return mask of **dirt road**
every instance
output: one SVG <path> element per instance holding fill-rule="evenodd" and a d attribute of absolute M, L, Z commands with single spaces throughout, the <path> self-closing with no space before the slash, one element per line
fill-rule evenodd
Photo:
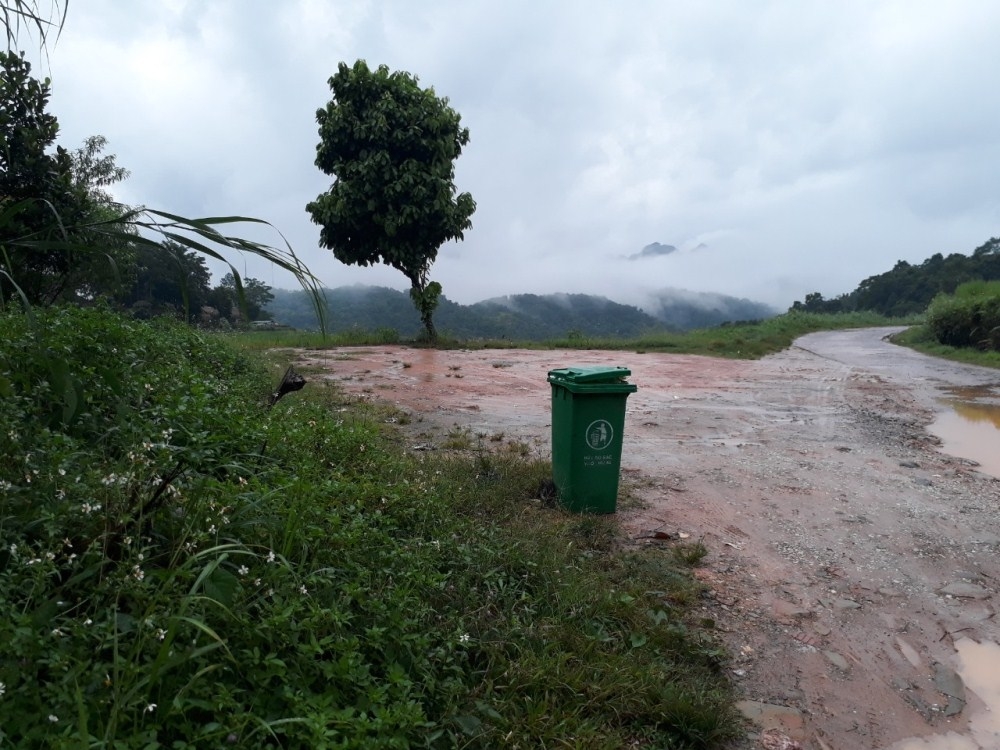
<path fill-rule="evenodd" d="M 390 402 L 413 415 L 414 438 L 432 444 L 456 426 L 524 441 L 545 456 L 549 454 L 549 368 L 602 364 L 629 366 L 639 391 L 628 399 L 623 455 L 623 483 L 641 507 L 618 512 L 625 532 L 637 543 L 670 544 L 648 539 L 655 530 L 703 539 L 711 552 L 699 574 L 712 590 L 704 605 L 733 653 L 732 676 L 745 695 L 744 711 L 775 732 L 748 738 L 745 747 L 777 747 L 782 734 L 813 750 L 993 750 L 1000 746 L 1000 624 L 995 616 L 1000 578 L 1000 482 L 962 460 L 942 454 L 926 431 L 945 386 L 1000 385 L 1000 372 L 939 362 L 882 341 L 894 328 L 803 336 L 791 349 L 759 361 L 735 361 L 693 356 L 590 351 L 441 351 L 387 347 L 334 350 L 309 359 L 349 391 Z"/>

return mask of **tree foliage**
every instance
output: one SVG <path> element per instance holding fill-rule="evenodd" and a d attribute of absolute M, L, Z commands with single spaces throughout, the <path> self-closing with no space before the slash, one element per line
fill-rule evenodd
<path fill-rule="evenodd" d="M 960 285 L 953 294 L 940 294 L 935 297 L 927 311 L 927 328 L 939 343 L 956 347 L 968 347 L 991 351 L 1000 351 L 1000 281 L 974 281 Z"/>
<path fill-rule="evenodd" d="M 469 131 L 460 125 L 460 115 L 430 88 L 421 88 L 416 77 L 381 66 L 373 72 L 362 59 L 350 67 L 342 62 L 329 83 L 334 98 L 317 113 L 320 137 L 315 165 L 335 179 L 331 187 L 306 206 L 314 222 L 321 227 L 320 244 L 332 250 L 337 259 L 347 264 L 365 266 L 382 263 L 401 271 L 411 283 L 411 295 L 429 337 L 435 337 L 432 316 L 441 294 L 441 285 L 429 280 L 429 272 L 441 245 L 450 240 L 463 239 L 476 205 L 469 193 L 455 194 L 454 163 L 469 140 Z"/>
<path fill-rule="evenodd" d="M 135 316 L 143 319 L 158 316 L 166 316 L 178 318 L 207 327 L 239 327 L 250 321 L 257 320 L 266 314 L 265 308 L 273 298 L 270 287 L 260 280 L 249 278 L 241 279 L 242 293 L 237 288 L 236 277 L 231 273 L 225 275 L 215 287 L 211 287 L 211 274 L 204 255 L 175 241 L 167 240 L 157 247 L 141 246 L 137 249 L 135 270 L 131 282 L 117 300 Z M 304 291 L 303 305 L 310 310 L 311 295 Z"/>
<path fill-rule="evenodd" d="M 917 266 L 901 259 L 890 271 L 864 279 L 853 292 L 830 299 L 824 299 L 822 294 L 815 292 L 808 294 L 803 301 L 796 301 L 791 309 L 809 312 L 830 313 L 861 311 L 877 312 L 889 316 L 903 316 L 923 313 L 937 294 L 952 294 L 963 283 L 978 280 L 1000 280 L 1000 238 L 992 238 L 972 252 L 971 256 L 954 252 L 946 257 L 937 252 Z"/>
<path fill-rule="evenodd" d="M 325 324 L 318 281 L 283 239 L 284 247 L 276 247 L 225 233 L 231 224 L 271 225 L 267 221 L 239 216 L 191 218 L 144 207 L 134 208 L 117 203 L 105 188 L 128 175 L 111 156 L 102 155 L 107 141 L 98 135 L 90 138 L 73 154 L 54 144 L 59 128 L 55 117 L 45 111 L 49 96 L 49 81 L 33 79 L 25 56 L 9 52 L 23 28 L 36 31 L 43 49 L 51 32 L 61 33 L 69 0 L 52 0 L 48 18 L 35 0 L 0 0 L 0 17 L 7 31 L 8 51 L 2 56 L 3 75 L 0 79 L 0 235 L 0 308 L 15 292 L 25 306 L 61 301 L 89 301 L 102 294 L 119 294 L 135 280 L 134 255 L 139 248 L 157 251 L 165 240 L 229 265 L 240 307 L 246 307 L 243 281 L 225 255 L 229 250 L 253 254 L 292 274 L 311 298 L 322 328 Z"/>
<path fill-rule="evenodd" d="M 13 277 L 32 304 L 91 298 L 116 286 L 120 268 L 129 264 L 131 249 L 127 231 L 119 231 L 114 238 L 104 232 L 99 241 L 91 228 L 97 223 L 114 221 L 129 209 L 115 204 L 104 188 L 123 178 L 128 173 L 116 165 L 113 157 L 100 154 L 106 142 L 102 137 L 89 138 L 82 148 L 72 153 L 55 144 L 59 128 L 57 118 L 46 111 L 50 93 L 48 79 L 38 80 L 31 75 L 31 67 L 22 54 L 0 53 L 0 208 L 4 219 L 0 223 L 0 244 L 5 252 L 0 260 L 9 278 L 0 284 L 0 293 L 9 293 Z"/>

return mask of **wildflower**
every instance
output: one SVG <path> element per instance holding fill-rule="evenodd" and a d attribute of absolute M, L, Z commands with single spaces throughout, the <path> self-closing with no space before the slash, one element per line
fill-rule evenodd
<path fill-rule="evenodd" d="M 5 692 L 6 688 L 5 684 L 1 682 L 0 683 L 0 696 L 3 696 Z"/>
<path fill-rule="evenodd" d="M 459 643 L 465 644 L 469 642 L 471 639 L 470 635 L 468 633 L 464 633 L 458 639 Z"/>
<path fill-rule="evenodd" d="M 305 585 L 301 585 L 299 589 L 300 593 L 304 595 L 308 595 L 308 590 L 306 586 Z"/>
<path fill-rule="evenodd" d="M 131 575 L 138 581 L 142 581 L 144 578 L 144 572 L 139 565 L 134 565 Z"/>
<path fill-rule="evenodd" d="M 269 563 L 274 563 L 276 559 L 276 555 L 272 549 L 268 554 L 266 560 Z"/>
<path fill-rule="evenodd" d="M 237 572 L 242 576 L 248 575 L 249 571 L 249 570 L 247 566 L 243 565 L 239 566 L 239 567 Z"/>
<path fill-rule="evenodd" d="M 262 579 L 260 578 L 256 578 L 253 583 L 254 583 L 254 585 L 258 587 L 261 585 L 262 581 Z"/>
<path fill-rule="evenodd" d="M 11 544 L 9 548 L 10 553 L 12 556 L 16 556 L 18 548 L 16 544 Z"/>
<path fill-rule="evenodd" d="M 66 634 L 61 630 L 62 629 L 56 628 L 51 631 L 51 635 L 55 637 L 62 637 Z"/>
<path fill-rule="evenodd" d="M 145 713 L 150 713 L 156 710 L 157 704 L 155 703 L 150 703 L 145 707 L 144 712 Z"/>
<path fill-rule="evenodd" d="M 52 714 L 48 715 L 48 721 L 52 723 L 56 723 L 60 720 L 59 719 L 56 715 Z"/>
<path fill-rule="evenodd" d="M 159 641 L 163 641 L 167 635 L 167 631 L 159 627 L 156 632 L 156 636 Z"/>
<path fill-rule="evenodd" d="M 273 588 L 269 588 L 266 595 L 269 597 L 273 597 L 273 596 L 275 592 Z"/>
<path fill-rule="evenodd" d="M 216 534 L 218 529 L 217 530 L 217 525 L 213 524 L 209 527 L 208 532 L 211 536 L 212 535 Z"/>
<path fill-rule="evenodd" d="M 126 536 L 123 540 L 123 542 L 126 546 L 131 544 L 133 540 L 134 539 L 130 536 Z"/>
<path fill-rule="evenodd" d="M 86 626 L 93 624 L 93 620 L 91 618 L 87 618 L 84 622 L 83 624 Z"/>
<path fill-rule="evenodd" d="M 47 560 L 51 561 L 55 559 L 55 555 L 53 552 L 49 551 L 47 552 L 46 552 L 45 556 Z"/>
<path fill-rule="evenodd" d="M 64 499 L 66 495 L 65 490 L 61 488 L 59 490 L 58 488 L 56 495 L 58 499 Z"/>
<path fill-rule="evenodd" d="M 13 486 L 9 481 L 3 480 L 0 483 L 0 490 L 5 492 L 10 490 Z"/>
<path fill-rule="evenodd" d="M 60 476 L 64 476 L 67 474 L 66 473 L 65 469 L 61 468 L 59 470 L 58 468 L 58 473 Z"/>

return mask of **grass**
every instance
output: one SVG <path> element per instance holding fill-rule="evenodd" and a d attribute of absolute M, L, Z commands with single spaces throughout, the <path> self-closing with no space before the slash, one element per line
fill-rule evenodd
<path fill-rule="evenodd" d="M 332 384 L 318 380 L 267 409 L 265 400 L 284 369 L 280 363 L 235 351 L 223 340 L 176 325 L 130 321 L 107 311 L 62 309 L 0 315 L 0 573 L 0 685 L 0 743 L 27 748 L 217 748 L 445 747 L 708 748 L 721 746 L 738 731 L 722 649 L 695 609 L 702 591 L 688 570 L 702 552 L 623 547 L 613 518 L 569 515 L 536 499 L 551 467 L 520 449 L 454 432 L 460 452 L 408 452 L 397 432 L 395 411 L 347 397 Z"/>
<path fill-rule="evenodd" d="M 903 319 L 888 318 L 872 313 L 819 314 L 800 312 L 791 312 L 766 320 L 732 324 L 680 333 L 658 332 L 636 338 L 610 338 L 588 337 L 576 332 L 563 338 L 543 342 L 527 341 L 456 340 L 443 337 L 437 343 L 438 348 L 507 349 L 515 348 L 536 349 L 592 349 L 679 353 L 748 359 L 755 359 L 787 348 L 796 337 L 815 331 L 873 326 L 908 325 L 917 321 L 913 318 Z M 321 349 L 352 345 L 372 345 L 389 343 L 378 332 L 366 334 L 360 330 L 324 338 L 318 333 L 292 332 L 258 332 L 238 334 L 233 337 L 239 347 L 251 350 L 292 347 Z M 413 345 L 427 345 L 414 342 L 404 342 Z M 506 366 L 501 362 L 494 367 Z"/>
<path fill-rule="evenodd" d="M 986 351 L 969 347 L 955 347 L 941 344 L 936 341 L 927 327 L 922 325 L 917 325 L 893 337 L 893 342 L 913 349 L 922 353 L 963 363 L 1000 369 L 1000 352 L 994 351 Z"/>

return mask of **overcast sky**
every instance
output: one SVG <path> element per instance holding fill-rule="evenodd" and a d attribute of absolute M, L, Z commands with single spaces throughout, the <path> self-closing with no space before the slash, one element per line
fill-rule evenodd
<path fill-rule="evenodd" d="M 389 268 L 349 268 L 318 246 L 319 231 L 303 208 L 331 183 L 313 164 L 318 137 L 314 113 L 331 98 L 327 81 L 342 60 L 406 70 L 448 98 L 472 136 L 457 166 L 457 188 L 471 193 L 479 206 L 464 242 L 444 246 L 431 273 L 451 299 L 464 303 L 511 293 L 585 292 L 639 305 L 645 292 L 668 287 L 725 293 L 786 307 L 812 290 L 834 297 L 903 259 L 917 263 L 934 253 L 969 252 L 1000 231 L 1000 42 L 1000 4 L 992 0 L 819 1 L 521 0 L 393 0 L 71 0 L 64 33 L 37 72 L 53 77 L 50 111 L 60 119 L 62 145 L 75 149 L 88 135 L 101 134 L 131 177 L 115 191 L 121 200 L 192 216 L 242 214 L 272 221 L 325 285 L 370 284 L 407 288 L 403 275 Z M 237 268 L 276 287 L 293 288 L 294 280 L 253 261 L 237 259 Z M 624 260 L 653 241 L 681 248 L 667 257 Z"/>

